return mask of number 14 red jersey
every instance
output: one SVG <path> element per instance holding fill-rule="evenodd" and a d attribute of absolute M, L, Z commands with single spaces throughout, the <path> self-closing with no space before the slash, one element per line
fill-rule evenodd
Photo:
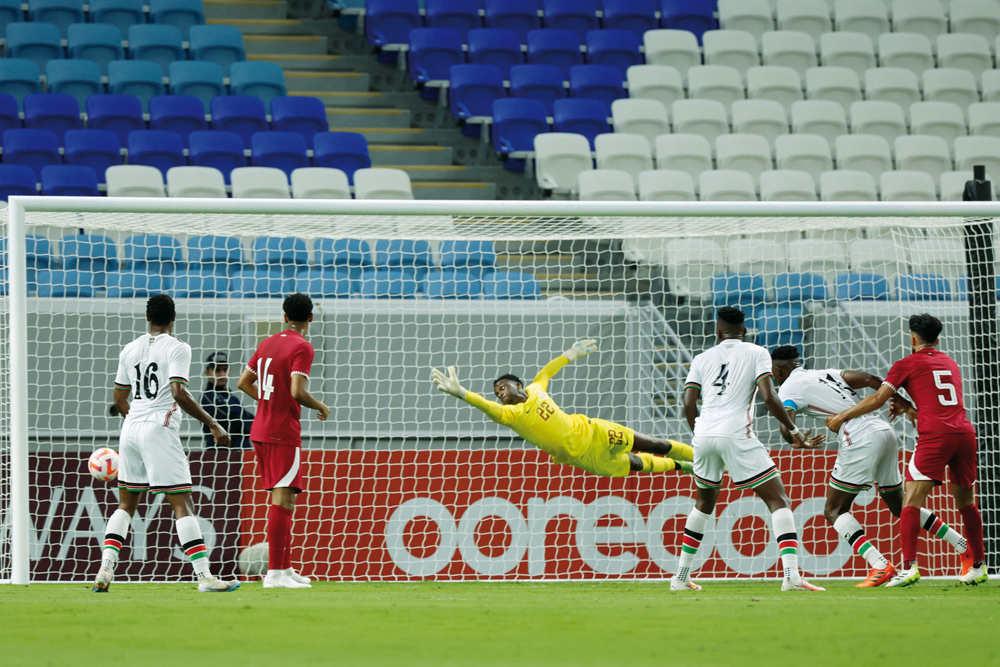
<path fill-rule="evenodd" d="M 258 390 L 258 404 L 250 435 L 251 441 L 282 445 L 301 446 L 301 406 L 291 395 L 291 379 L 293 374 L 300 374 L 308 378 L 314 356 L 314 347 L 296 331 L 289 329 L 269 337 L 262 342 L 248 363 L 247 368 L 257 376 Z"/>
<path fill-rule="evenodd" d="M 905 389 L 918 409 L 918 435 L 927 438 L 945 437 L 956 432 L 975 432 L 967 417 L 964 406 L 961 375 L 957 363 L 945 353 L 929 348 L 914 353 L 894 364 L 884 382 L 895 390 Z"/>

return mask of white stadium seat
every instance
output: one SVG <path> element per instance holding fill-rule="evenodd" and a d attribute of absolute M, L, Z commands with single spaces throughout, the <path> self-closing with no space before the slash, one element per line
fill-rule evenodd
<path fill-rule="evenodd" d="M 156 167 L 137 165 L 115 165 L 107 168 L 105 175 L 107 186 L 107 197 L 167 197 L 162 174 Z"/>
<path fill-rule="evenodd" d="M 594 169 L 589 140 L 581 135 L 569 133 L 544 133 L 536 136 L 534 140 L 534 147 L 536 155 L 535 174 L 537 183 L 540 188 L 563 193 L 576 191 L 580 173 Z"/>
<path fill-rule="evenodd" d="M 964 112 L 957 104 L 946 102 L 920 102 L 913 105 L 910 110 L 910 116 L 911 132 L 915 134 L 939 136 L 945 140 L 950 146 L 956 138 L 967 134 Z"/>
<path fill-rule="evenodd" d="M 291 186 L 293 198 L 300 199 L 351 199 L 350 187 L 346 173 L 339 169 L 315 167 L 313 168 L 299 168 L 292 171 L 291 178 Z"/>
<path fill-rule="evenodd" d="M 356 199 L 400 200 L 410 200 L 414 199 L 409 175 L 404 170 L 384 168 L 358 169 L 354 174 L 355 192 Z"/>
<path fill-rule="evenodd" d="M 936 182 L 930 175 L 922 172 L 908 171 L 888 171 L 881 174 L 880 183 L 881 200 L 886 202 L 909 201 L 936 201 Z"/>
<path fill-rule="evenodd" d="M 942 201 L 962 201 L 963 199 L 966 182 L 972 180 L 975 175 L 970 169 L 969 171 L 959 171 L 944 173 L 940 179 L 940 192 Z"/>
<path fill-rule="evenodd" d="M 651 147 L 659 135 L 671 132 L 667 111 L 663 104 L 655 100 L 641 99 L 618 99 L 612 103 L 611 108 L 615 133 L 637 134 L 645 137 Z"/>
<path fill-rule="evenodd" d="M 595 145 L 598 169 L 604 170 L 608 169 L 626 171 L 636 181 L 640 172 L 654 168 L 651 145 L 645 136 L 636 134 L 612 133 L 598 135 L 595 140 Z"/>
<path fill-rule="evenodd" d="M 1000 70 L 988 70 L 983 73 L 981 78 L 982 88 L 982 101 L 987 102 L 1000 102 Z"/>
<path fill-rule="evenodd" d="M 987 136 L 1000 137 L 1000 102 L 984 102 L 971 105 L 968 110 L 970 131 L 971 135 L 983 135 Z"/>
<path fill-rule="evenodd" d="M 873 42 L 870 37 L 862 33 L 844 32 L 829 32 L 820 37 L 821 64 L 825 66 L 846 67 L 855 71 L 860 78 L 866 70 L 877 66 Z"/>
<path fill-rule="evenodd" d="M 859 240 L 851 242 L 848 249 L 848 255 L 852 272 L 859 273 L 873 273 L 884 276 L 890 284 L 894 284 L 896 276 L 909 272 L 907 248 L 903 247 L 897 240 L 870 240 Z"/>
<path fill-rule="evenodd" d="M 690 99 L 700 99 L 715 100 L 719 102 L 728 110 L 735 101 L 746 98 L 743 80 L 739 72 L 734 68 L 715 65 L 706 65 L 691 68 L 688 73 L 688 95 Z"/>
<path fill-rule="evenodd" d="M 865 98 L 869 101 L 891 102 L 900 106 L 905 116 L 909 117 L 910 109 L 913 104 L 921 101 L 921 94 L 917 77 L 913 72 L 905 68 L 896 68 L 885 67 L 868 69 L 865 73 Z"/>
<path fill-rule="evenodd" d="M 837 0 L 834 7 L 834 21 L 836 30 L 842 32 L 852 32 L 865 34 L 875 43 L 881 34 L 889 32 L 890 26 L 887 7 L 881 2 L 869 0 Z"/>
<path fill-rule="evenodd" d="M 698 176 L 704 171 L 711 170 L 713 166 L 712 159 L 712 148 L 708 140 L 704 136 L 695 134 L 671 134 L 658 137 L 656 144 L 656 154 L 657 168 L 661 170 L 683 171 L 689 175 L 695 185 L 698 181 Z"/>
<path fill-rule="evenodd" d="M 987 177 L 996 185 L 1000 179 L 1000 138 L 988 136 L 971 136 L 957 138 L 954 145 L 955 167 L 957 171 L 971 171 L 975 165 L 982 165 L 986 166 Z"/>
<path fill-rule="evenodd" d="M 747 172 L 728 170 L 704 171 L 699 177 L 699 191 L 701 201 L 757 201 L 755 189 L 752 177 Z"/>
<path fill-rule="evenodd" d="M 829 32 L 833 29 L 829 7 L 823 0 L 777 0 L 777 25 L 779 30 L 805 32 L 817 40 L 825 33 Z"/>
<path fill-rule="evenodd" d="M 716 100 L 688 100 L 676 101 L 673 106 L 673 128 L 675 133 L 699 134 L 703 136 L 714 146 L 715 139 L 722 134 L 728 134 L 730 130 L 726 108 Z"/>
<path fill-rule="evenodd" d="M 686 83 L 688 70 L 692 67 L 702 63 L 701 49 L 697 39 L 693 33 L 683 30 L 663 29 L 665 30 L 650 30 L 645 32 L 643 38 L 646 64 L 671 66 L 678 70 L 682 78 Z"/>
<path fill-rule="evenodd" d="M 928 239 L 914 239 L 910 245 L 910 264 L 913 272 L 941 275 L 953 282 L 959 277 L 966 274 L 966 265 L 964 243 L 956 239 L 940 238 Z"/>
<path fill-rule="evenodd" d="M 788 263 L 784 246 L 772 240 L 756 238 L 731 240 L 727 245 L 727 262 L 730 271 L 734 273 L 747 273 L 755 275 L 764 275 L 769 287 L 775 275 L 787 271 Z"/>
<path fill-rule="evenodd" d="M 825 171 L 820 178 L 820 188 L 821 200 L 834 202 L 841 201 L 878 201 L 876 182 L 868 172 L 849 170 Z"/>
<path fill-rule="evenodd" d="M 680 295 L 698 299 L 708 299 L 712 298 L 711 283 L 713 275 L 726 272 L 725 252 L 719 244 L 710 239 L 691 238 L 668 241 L 666 254 L 668 273 L 673 288 Z"/>
<path fill-rule="evenodd" d="M 819 135 L 803 134 L 791 134 L 776 138 L 776 165 L 779 170 L 805 171 L 816 181 L 822 173 L 833 168 L 832 154 L 829 143 L 825 138 Z"/>
<path fill-rule="evenodd" d="M 789 270 L 792 272 L 821 274 L 831 285 L 835 280 L 837 275 L 849 272 L 847 249 L 845 244 L 834 240 L 812 239 L 791 241 L 788 246 L 788 254 Z"/>
<path fill-rule="evenodd" d="M 944 68 L 964 69 L 972 73 L 978 81 L 984 71 L 993 69 L 993 59 L 989 44 L 986 39 L 979 35 L 971 34 L 947 34 L 937 37 L 937 59 L 939 67 Z"/>
<path fill-rule="evenodd" d="M 774 30 L 774 21 L 772 15 L 772 8 L 767 0 L 719 0 L 718 5 L 719 23 L 724 31 L 744 31 L 754 37 L 757 44 L 764 33 Z M 706 55 L 707 53 L 707 39 L 706 41 Z"/>
<path fill-rule="evenodd" d="M 931 42 L 925 35 L 916 33 L 905 33 L 897 32 L 884 34 L 879 37 L 879 57 L 881 66 L 908 69 L 914 72 L 915 76 L 921 77 L 924 71 L 934 67 L 934 59 Z"/>
<path fill-rule="evenodd" d="M 933 42 L 939 34 L 947 33 L 948 23 L 944 8 L 939 0 L 896 0 L 892 4 L 892 15 L 893 31 L 903 33 L 915 33 L 923 35 Z"/>
<path fill-rule="evenodd" d="M 878 182 L 882 173 L 893 169 L 890 144 L 883 137 L 875 135 L 859 135 L 844 135 L 838 138 L 836 143 L 837 165 L 839 169 L 862 171 L 869 173 L 872 177 L 874 182 Z"/>
<path fill-rule="evenodd" d="M 841 67 L 815 67 L 809 69 L 806 74 L 806 84 L 807 98 L 811 100 L 818 100 L 833 101 L 842 105 L 846 112 L 854 102 L 863 100 L 859 74 L 852 69 Z"/>
<path fill-rule="evenodd" d="M 679 72 L 676 68 L 662 65 L 635 65 L 628 68 L 627 73 L 627 78 L 629 89 L 629 96 L 634 99 L 644 99 L 657 101 L 663 104 L 669 116 L 674 101 L 685 98 L 683 82 Z"/>
<path fill-rule="evenodd" d="M 797 71 L 801 79 L 810 67 L 814 67 L 818 65 L 816 45 L 813 39 L 808 33 L 788 31 L 775 31 L 766 33 L 762 36 L 762 64 L 766 66 L 776 66 L 789 67 Z"/>
<path fill-rule="evenodd" d="M 793 132 L 797 134 L 813 134 L 823 136 L 833 147 L 837 137 L 848 133 L 848 128 L 846 115 L 842 106 L 836 102 L 815 100 L 807 100 L 794 103 L 792 107 L 792 124 Z"/>
<path fill-rule="evenodd" d="M 266 167 L 241 167 L 233 170 L 230 175 L 233 198 L 249 198 L 282 199 L 291 198 L 288 179 L 284 171 L 276 168 Z M 355 174 L 355 182 L 357 187 L 357 174 L 363 170 L 358 170 Z"/>
<path fill-rule="evenodd" d="M 767 139 L 759 135 L 745 134 L 721 135 L 716 141 L 716 153 L 719 170 L 734 170 L 746 172 L 751 176 L 756 189 L 759 185 L 760 174 L 773 169 L 772 151 Z"/>
<path fill-rule="evenodd" d="M 763 172 L 760 176 L 760 192 L 762 201 L 813 201 L 817 200 L 815 181 L 809 174 L 803 171 L 781 170 Z"/>
<path fill-rule="evenodd" d="M 635 183 L 629 174 L 621 170 L 599 169 L 580 172 L 578 187 L 580 201 L 636 201 Z"/>
<path fill-rule="evenodd" d="M 740 100 L 733 104 L 732 109 L 733 131 L 742 134 L 757 134 L 765 137 L 773 149 L 775 139 L 779 136 L 789 132 L 789 127 L 787 115 L 782 104 L 771 100 Z"/>
<path fill-rule="evenodd" d="M 746 71 L 751 67 L 760 65 L 760 56 L 758 50 L 757 39 L 751 33 L 738 30 L 714 30 L 703 33 L 703 39 L 705 64 L 735 68 L 740 74 L 741 78 L 745 80 Z"/>
<path fill-rule="evenodd" d="M 796 70 L 789 67 L 769 66 L 762 66 L 749 69 L 747 73 L 747 98 L 752 99 L 767 99 L 781 103 L 788 113 L 793 102 L 803 98 L 801 80 Z"/>
<path fill-rule="evenodd" d="M 694 181 L 689 173 L 684 171 L 657 169 L 640 172 L 639 178 L 639 197 L 641 201 L 692 201 L 696 200 Z"/>
<path fill-rule="evenodd" d="M 972 74 L 966 70 L 947 68 L 925 70 L 923 77 L 925 101 L 935 101 L 952 102 L 966 110 L 972 103 L 980 101 L 975 78 Z"/>
<path fill-rule="evenodd" d="M 227 198 L 225 181 L 221 171 L 212 167 L 190 166 L 182 166 L 169 169 L 166 176 L 168 197 L 195 198 Z"/>
<path fill-rule="evenodd" d="M 1000 4 L 994 0 L 955 0 L 951 5 L 950 13 L 951 25 L 951 33 L 968 33 L 980 35 L 991 43 L 1000 35 Z"/>
<path fill-rule="evenodd" d="M 942 138 L 928 135 L 910 135 L 897 137 L 895 144 L 896 167 L 900 170 L 925 172 L 930 175 L 934 182 L 938 181 L 942 173 L 953 171 L 950 146 Z"/>
<path fill-rule="evenodd" d="M 898 104 L 887 102 L 862 101 L 854 103 L 850 110 L 850 122 L 852 134 L 871 134 L 883 137 L 891 146 L 897 137 L 907 133 L 906 123 L 902 108 Z"/>

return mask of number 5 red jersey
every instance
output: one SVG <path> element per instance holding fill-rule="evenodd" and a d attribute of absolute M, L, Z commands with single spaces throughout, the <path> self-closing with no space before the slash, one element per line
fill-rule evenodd
<path fill-rule="evenodd" d="M 895 390 L 905 389 L 918 409 L 918 434 L 922 437 L 944 437 L 956 432 L 974 432 L 974 428 L 967 417 L 964 406 L 961 374 L 957 363 L 945 353 L 930 348 L 918 351 L 894 364 L 884 382 Z"/>
<path fill-rule="evenodd" d="M 262 341 L 246 367 L 257 376 L 258 392 L 258 404 L 250 435 L 251 441 L 282 445 L 301 446 L 301 406 L 291 395 L 291 377 L 298 373 L 308 378 L 314 356 L 314 347 L 295 331 L 289 328 Z"/>

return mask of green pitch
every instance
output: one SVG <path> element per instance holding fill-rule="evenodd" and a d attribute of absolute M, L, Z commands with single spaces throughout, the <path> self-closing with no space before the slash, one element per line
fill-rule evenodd
<path fill-rule="evenodd" d="M 829 582 L 826 594 L 780 593 L 778 583 L 708 583 L 701 593 L 671 593 L 666 584 L 598 583 L 518 583 L 318 584 L 308 591 L 263 590 L 257 582 L 230 594 L 198 594 L 193 585 L 113 585 L 109 595 L 95 595 L 85 586 L 35 585 L 28 588 L 0 586 L 0 665 L 21 665 L 250 666 L 353 665 L 678 665 L 695 667 L 805 665 L 997 665 L 997 634 L 1000 629 L 1000 589 L 995 585 L 961 589 L 952 582 L 925 581 L 912 589 L 858 590 L 849 582 Z"/>

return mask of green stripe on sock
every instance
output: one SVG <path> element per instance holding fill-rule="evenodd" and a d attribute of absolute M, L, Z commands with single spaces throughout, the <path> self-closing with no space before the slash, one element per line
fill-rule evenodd
<path fill-rule="evenodd" d="M 942 526 L 936 534 L 936 537 L 943 539 L 948 532 L 949 528 L 947 524 L 942 524 Z"/>
<path fill-rule="evenodd" d="M 199 559 L 207 557 L 207 551 L 203 551 L 194 554 L 189 557 L 192 562 Z"/>
<path fill-rule="evenodd" d="M 696 554 L 697 553 L 697 549 L 684 545 L 682 545 L 682 551 L 686 553 L 692 554 Z"/>
<path fill-rule="evenodd" d="M 864 557 L 866 552 L 870 549 L 872 548 L 872 544 L 870 542 L 866 542 L 860 547 L 859 552 L 859 556 L 860 554 L 863 558 Z"/>
<path fill-rule="evenodd" d="M 793 547 L 786 547 L 788 548 L 781 549 L 779 554 L 780 556 L 787 555 L 797 555 L 797 549 Z"/>
<path fill-rule="evenodd" d="M 109 545 L 106 545 L 102 548 L 105 550 L 112 550 L 116 553 L 120 553 L 119 549 Z"/>

